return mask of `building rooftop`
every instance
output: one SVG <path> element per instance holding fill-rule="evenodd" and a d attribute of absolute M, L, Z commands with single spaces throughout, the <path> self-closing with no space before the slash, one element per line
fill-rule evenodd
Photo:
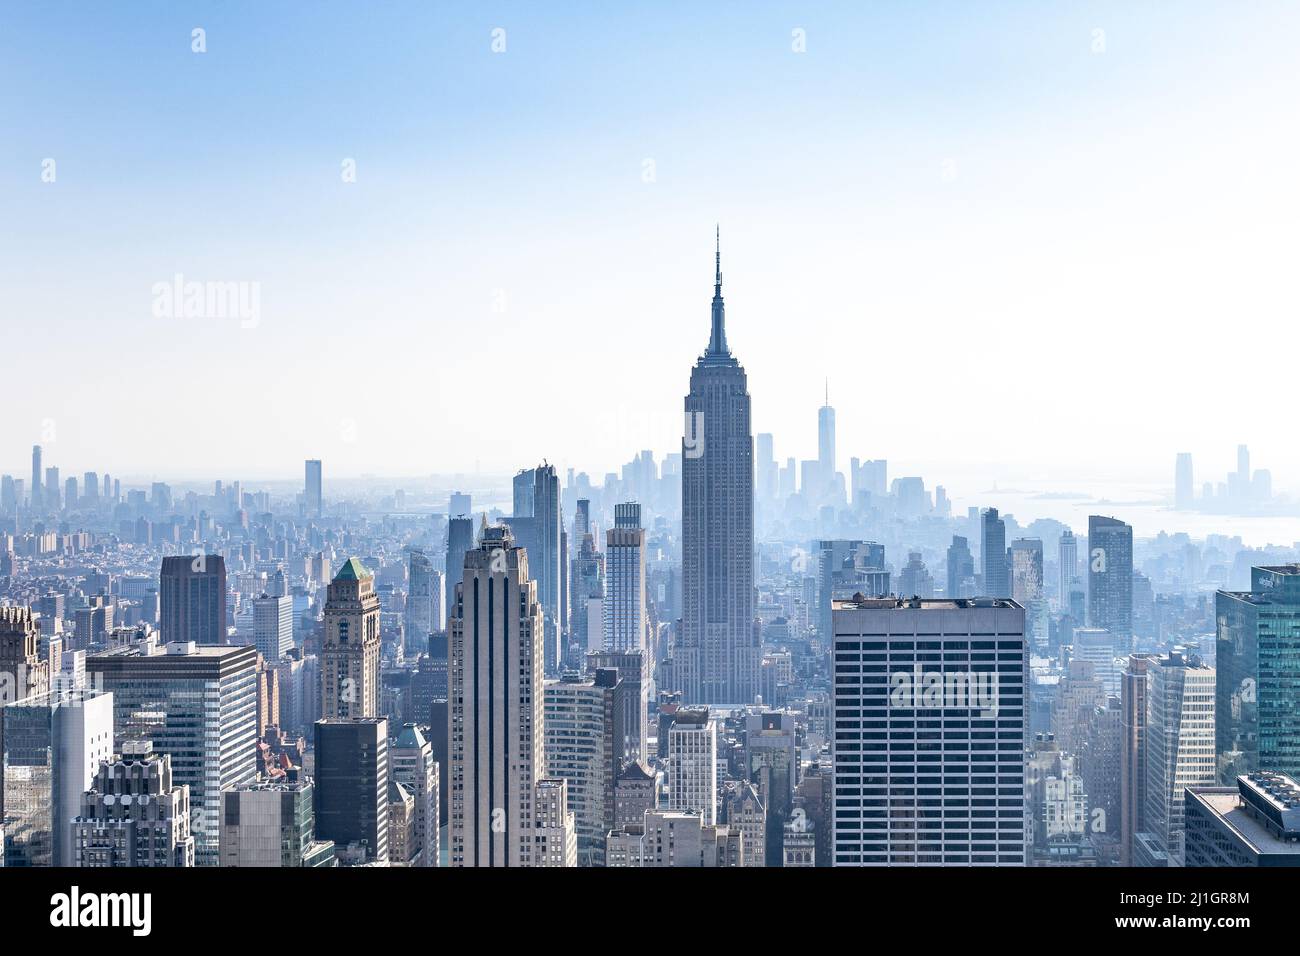
<path fill-rule="evenodd" d="M 347 581 L 354 580 L 359 581 L 373 576 L 356 558 L 349 558 L 343 565 L 335 576 L 334 580 L 342 580 Z"/>
<path fill-rule="evenodd" d="M 1278 838 L 1266 827 L 1243 805 L 1239 790 L 1229 787 L 1193 787 L 1188 789 L 1188 795 L 1204 804 L 1211 810 L 1245 843 L 1260 855 L 1275 854 L 1296 854 L 1297 845 Z"/>
<path fill-rule="evenodd" d="M 981 608 L 1023 609 L 1021 605 L 1011 599 L 978 597 L 974 598 L 925 598 L 913 597 L 909 598 L 895 597 L 871 598 L 859 593 L 854 594 L 852 598 L 832 601 L 832 610 L 884 610 L 893 609 L 946 610 L 950 611 L 964 609 Z"/>

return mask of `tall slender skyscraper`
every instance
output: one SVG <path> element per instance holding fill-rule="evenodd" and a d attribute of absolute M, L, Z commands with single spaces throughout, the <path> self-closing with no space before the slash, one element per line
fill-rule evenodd
<path fill-rule="evenodd" d="M 1175 651 L 1149 665 L 1147 725 L 1145 731 L 1147 774 L 1144 815 L 1144 828 L 1177 865 L 1182 865 L 1185 791 L 1187 787 L 1214 785 L 1216 769 L 1215 744 L 1215 671 L 1196 657 Z"/>
<path fill-rule="evenodd" d="M 997 508 L 989 508 L 984 513 L 982 519 L 982 533 L 981 554 L 983 581 L 983 594 L 992 597 L 1011 597 L 1011 583 L 1006 551 L 1006 537 L 1005 522 L 1001 519 Z"/>
<path fill-rule="evenodd" d="M 604 636 L 603 649 L 613 651 L 644 651 L 646 644 L 645 532 L 641 525 L 640 504 L 628 502 L 615 505 L 615 527 L 606 531 L 606 592 L 603 612 Z"/>
<path fill-rule="evenodd" d="M 322 462 L 318 459 L 310 459 L 305 461 L 305 501 L 306 513 L 308 517 L 322 517 Z"/>
<path fill-rule="evenodd" d="M 528 551 L 530 571 L 537 585 L 538 599 L 543 609 L 545 637 L 544 665 L 547 673 L 558 673 L 566 623 L 562 615 L 561 546 L 562 527 L 558 478 L 555 466 L 544 464 L 536 468 L 520 472 L 514 479 L 514 499 L 515 514 L 507 520 L 515 540 Z"/>
<path fill-rule="evenodd" d="M 409 556 L 409 582 L 404 627 L 404 649 L 406 654 L 413 657 L 427 651 L 430 634 L 435 629 L 441 629 L 441 615 L 434 612 L 441 601 L 441 579 L 428 557 L 421 550 L 412 550 Z"/>
<path fill-rule="evenodd" d="M 834 488 L 836 467 L 835 409 L 829 405 L 829 393 L 827 384 L 824 404 L 818 411 L 818 458 L 823 486 L 822 492 L 828 493 Z"/>
<path fill-rule="evenodd" d="M 450 695 L 452 712 L 449 726 L 451 866 L 533 866 L 536 849 L 532 839 L 534 790 L 544 773 L 543 613 L 525 549 L 516 546 L 509 526 L 487 528 L 478 547 L 466 553 L 450 630 Z"/>
<path fill-rule="evenodd" d="M 1066 527 L 1060 538 L 1058 548 L 1058 590 L 1059 608 L 1068 611 L 1070 593 L 1072 589 L 1074 580 L 1078 574 L 1077 547 L 1077 539 L 1070 529 Z"/>
<path fill-rule="evenodd" d="M 42 459 L 42 450 L 40 445 L 34 445 L 32 452 L 32 478 L 30 488 L 30 503 L 33 511 L 42 507 L 42 485 L 43 479 L 41 463 Z"/>
<path fill-rule="evenodd" d="M 685 403 L 685 435 L 682 446 L 683 544 L 683 614 L 681 639 L 674 653 L 674 672 L 687 703 L 751 703 L 758 691 L 758 651 L 753 623 L 754 548 L 753 443 L 750 399 L 745 371 L 727 347 L 719 247 L 715 255 L 716 269 L 710 342 L 693 368 Z"/>
<path fill-rule="evenodd" d="M 325 718 L 354 718 L 379 716 L 380 600 L 375 592 L 373 575 L 354 558 L 349 558 L 329 585 L 325 610 L 325 630 L 321 667 L 321 715 Z"/>
<path fill-rule="evenodd" d="M 1089 623 L 1093 626 L 1107 629 L 1116 639 L 1116 651 L 1122 654 L 1128 654 L 1133 633 L 1133 552 L 1132 527 L 1115 518 L 1089 515 L 1088 536 L 1089 558 L 1089 578 L 1088 597 Z"/>

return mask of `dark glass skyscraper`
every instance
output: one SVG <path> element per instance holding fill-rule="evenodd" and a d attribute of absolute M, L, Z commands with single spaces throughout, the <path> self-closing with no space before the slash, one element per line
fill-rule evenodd
<path fill-rule="evenodd" d="M 160 577 L 160 630 L 163 643 L 192 642 L 207 645 L 226 644 L 226 574 L 224 557 L 213 554 L 192 556 L 169 556 L 163 558 Z"/>
<path fill-rule="evenodd" d="M 753 624 L 754 544 L 753 507 L 753 446 L 750 399 L 745 372 L 726 345 L 719 248 L 716 254 L 715 294 L 712 303 L 711 335 L 708 347 L 693 368 L 685 404 L 685 435 L 682 446 L 683 544 L 683 616 L 681 640 L 674 652 L 674 675 L 688 703 L 750 703 L 757 692 L 758 648 Z"/>
<path fill-rule="evenodd" d="M 1219 591 L 1216 596 L 1216 745 L 1219 780 L 1230 785 L 1238 775 L 1260 770 L 1282 772 L 1294 778 L 1300 777 L 1300 565 L 1252 568 L 1250 592 Z"/>
<path fill-rule="evenodd" d="M 1011 597 L 1011 583 L 1007 557 L 1005 522 L 1001 519 L 997 508 L 989 508 L 984 513 L 982 519 L 982 554 L 983 594 L 992 597 Z"/>
<path fill-rule="evenodd" d="M 1116 651 L 1127 654 L 1133 631 L 1133 570 L 1132 527 L 1115 518 L 1089 515 L 1088 594 L 1089 623 L 1094 627 L 1106 628 L 1116 639 Z"/>

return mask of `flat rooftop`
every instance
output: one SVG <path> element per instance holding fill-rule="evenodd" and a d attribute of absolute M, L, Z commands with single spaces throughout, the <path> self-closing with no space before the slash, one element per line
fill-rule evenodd
<path fill-rule="evenodd" d="M 1190 788 L 1189 793 L 1194 793 L 1196 797 L 1212 810 L 1246 843 L 1260 854 L 1296 854 L 1298 849 L 1296 844 L 1286 842 L 1275 836 L 1242 806 L 1240 794 L 1236 788 Z"/>
<path fill-rule="evenodd" d="M 870 598 L 857 594 L 849 599 L 832 601 L 832 610 L 923 610 L 950 611 L 979 608 L 1023 609 L 1021 605 L 1011 599 L 999 598 L 902 598 L 896 597 Z"/>

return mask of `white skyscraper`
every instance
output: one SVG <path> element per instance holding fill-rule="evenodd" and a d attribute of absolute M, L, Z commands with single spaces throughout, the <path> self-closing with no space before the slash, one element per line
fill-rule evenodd
<path fill-rule="evenodd" d="M 544 772 L 543 612 L 524 548 L 516 547 L 509 526 L 485 528 L 477 547 L 465 553 L 462 580 L 456 591 L 449 646 L 450 711 L 450 864 L 454 866 L 534 866 L 543 864 L 541 846 L 534 841 L 536 791 Z"/>
<path fill-rule="evenodd" d="M 646 631 L 645 532 L 641 525 L 640 504 L 618 503 L 615 508 L 615 526 L 606 532 L 606 554 L 605 558 L 606 590 L 603 609 L 604 625 L 604 651 L 644 651 Z"/>
<path fill-rule="evenodd" d="M 669 745 L 668 749 L 670 792 L 670 809 L 700 813 L 705 826 L 715 825 L 717 818 L 717 744 L 716 729 L 707 708 L 679 710 L 669 730 Z"/>
<path fill-rule="evenodd" d="M 76 857 L 72 842 L 73 822 L 80 814 L 83 794 L 89 789 L 102 762 L 111 758 L 113 751 L 113 694 L 91 689 L 66 693 L 46 692 L 0 707 L 0 759 L 4 834 L 3 859 L 4 866 L 73 866 Z"/>
<path fill-rule="evenodd" d="M 294 646 L 293 633 L 293 600 L 291 596 L 272 597 L 265 594 L 253 601 L 254 621 L 254 644 L 268 663 L 274 664 L 287 654 Z"/>
<path fill-rule="evenodd" d="M 1195 656 L 1175 651 L 1163 658 L 1149 662 L 1147 669 L 1147 719 L 1145 731 L 1147 778 L 1144 826 L 1168 855 L 1171 862 L 1181 865 L 1183 853 L 1185 789 L 1194 786 L 1212 786 L 1216 780 L 1215 671 Z"/>

